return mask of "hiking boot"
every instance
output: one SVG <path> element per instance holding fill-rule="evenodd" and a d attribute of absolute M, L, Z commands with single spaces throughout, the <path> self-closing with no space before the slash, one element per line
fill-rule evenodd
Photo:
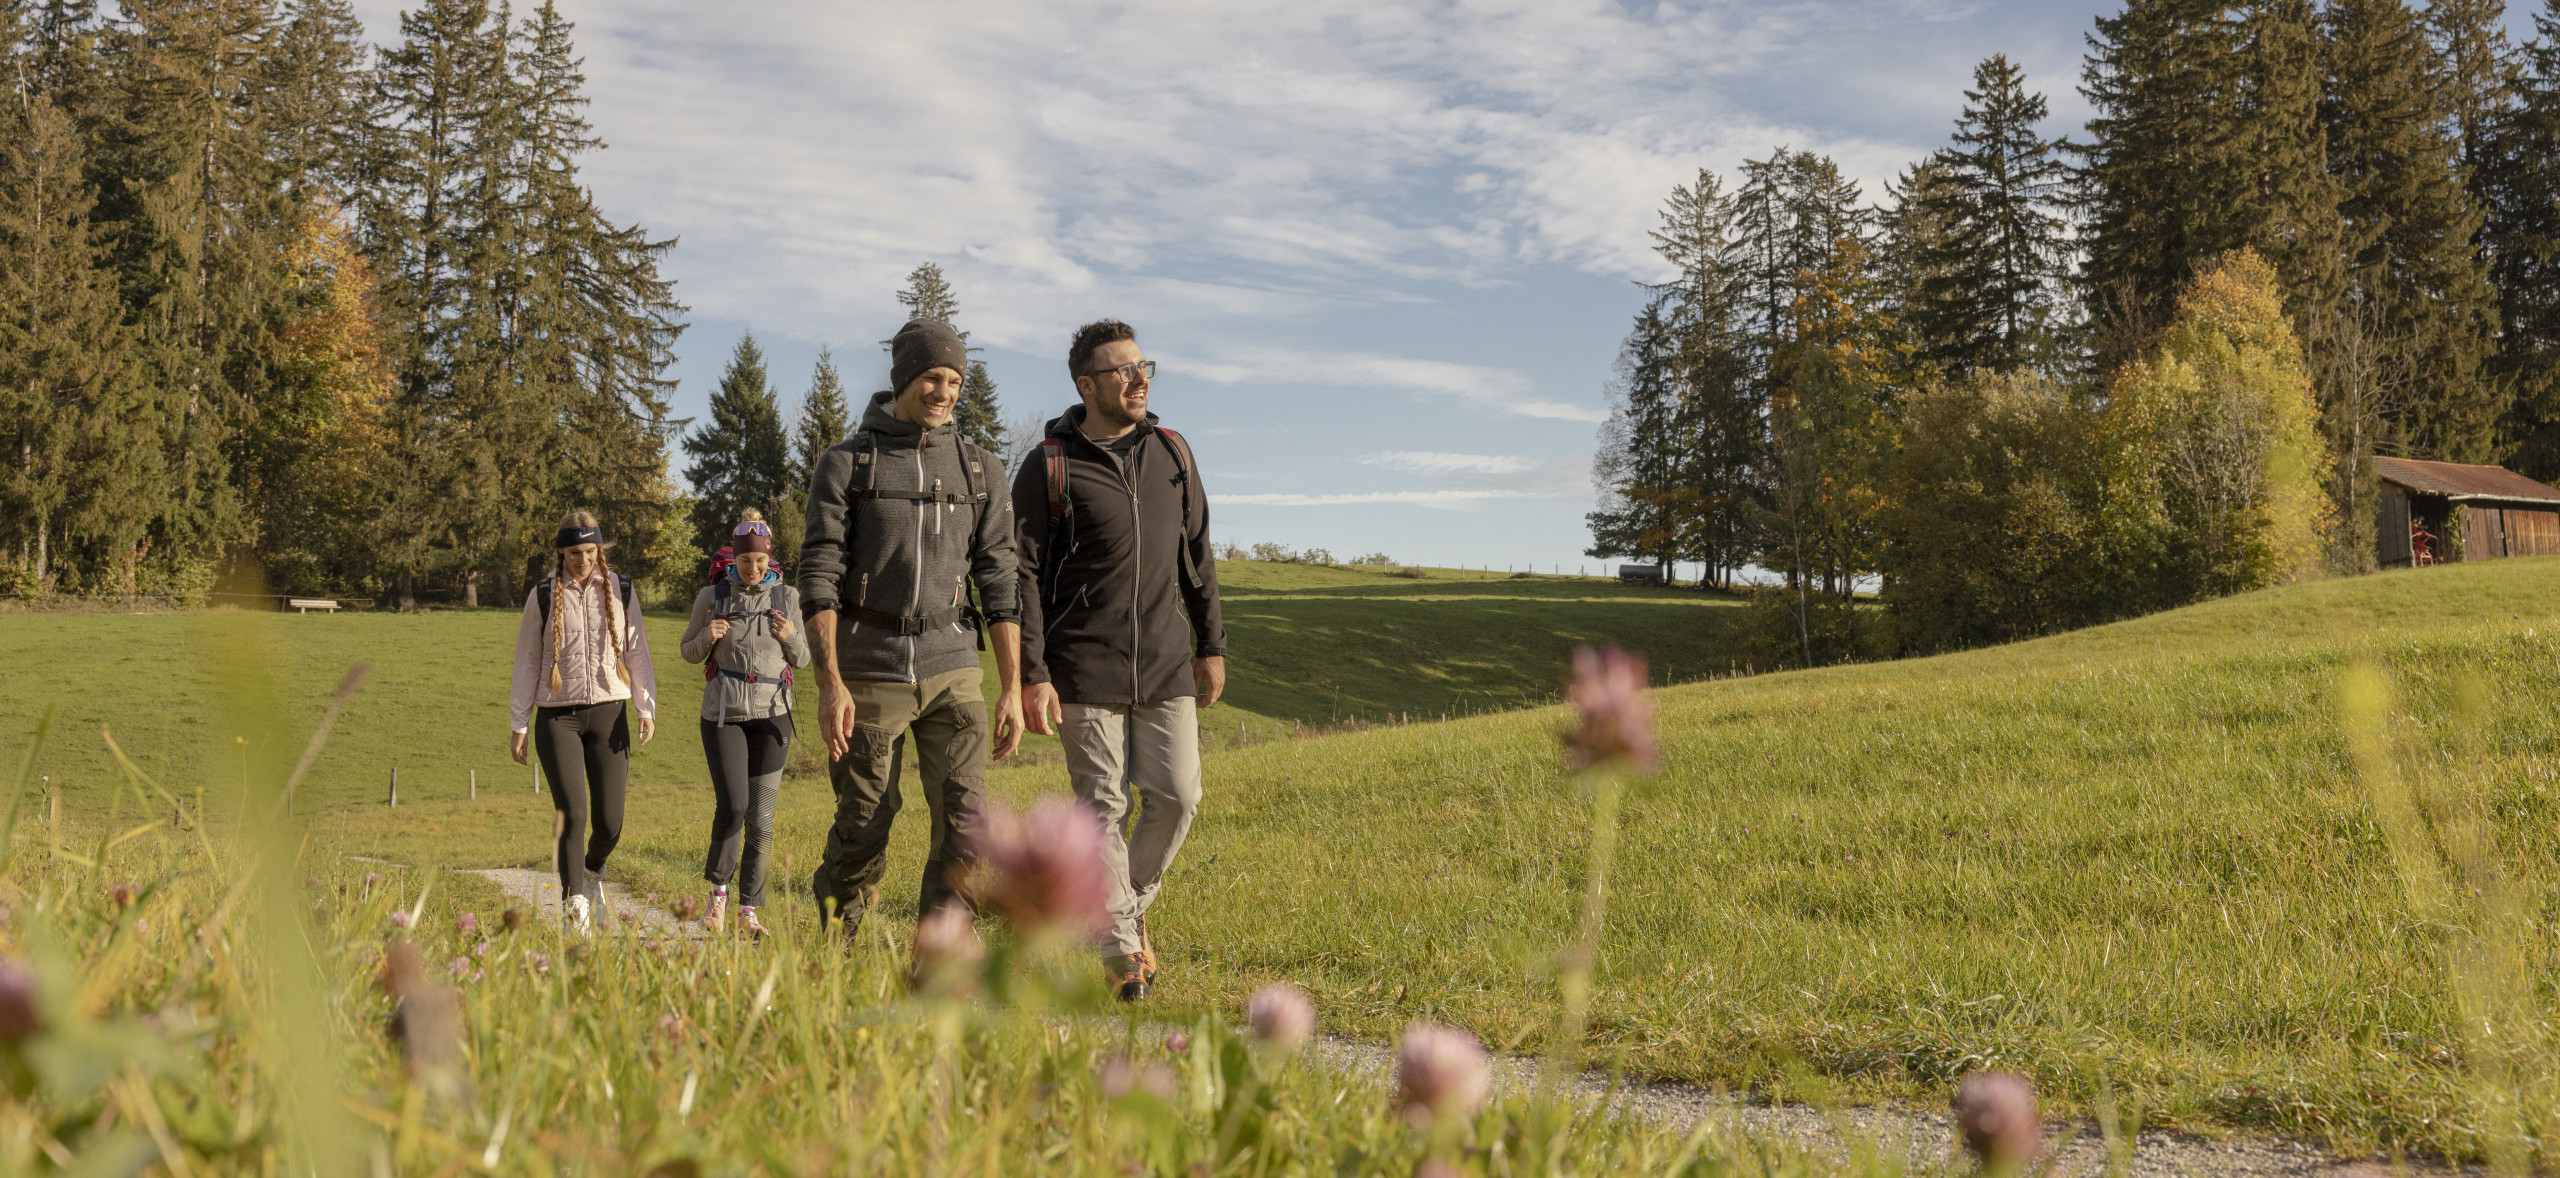
<path fill-rule="evenodd" d="M 1148 983 L 1139 958 L 1134 955 L 1116 955 L 1102 960 L 1107 984 L 1121 1002 L 1136 1002 L 1144 1000 L 1148 993 Z"/>
<path fill-rule="evenodd" d="M 1158 971 L 1158 962 L 1147 927 L 1145 916 L 1141 915 L 1136 922 L 1139 942 L 1139 950 L 1136 956 L 1143 982 L 1150 988 L 1154 985 Z"/>
<path fill-rule="evenodd" d="M 583 894 L 569 896 L 565 906 L 565 921 L 569 931 L 581 937 L 592 935 L 593 930 L 591 909 L 588 897 Z"/>
<path fill-rule="evenodd" d="M 726 887 L 714 888 L 708 900 L 702 922 L 705 927 L 714 932 L 719 932 L 724 926 L 728 896 Z"/>
<path fill-rule="evenodd" d="M 758 919 L 758 908 L 743 905 L 739 908 L 740 930 L 752 938 L 760 941 L 767 932 Z"/>

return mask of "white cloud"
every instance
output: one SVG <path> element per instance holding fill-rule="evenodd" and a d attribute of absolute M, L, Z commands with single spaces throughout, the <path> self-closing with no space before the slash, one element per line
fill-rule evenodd
<path fill-rule="evenodd" d="M 1167 365 L 1222 385 L 1246 383 L 1349 386 L 1397 389 L 1460 398 L 1509 415 L 1598 424 L 1607 418 L 1601 407 L 1536 397 L 1532 381 L 1517 371 L 1445 361 L 1354 352 L 1316 352 L 1264 346 L 1240 346 L 1224 350 L 1210 358 L 1168 358 Z"/>
<path fill-rule="evenodd" d="M 1437 491 L 1400 491 L 1312 494 L 1284 493 L 1261 493 L 1241 495 L 1212 495 L 1212 503 L 1219 506 L 1280 506 L 1284 507 L 1386 504 L 1405 504 L 1447 508 L 1462 508 L 1493 499 L 1545 498 L 1541 493 L 1526 491 L 1473 490 L 1441 490 Z"/>
<path fill-rule="evenodd" d="M 1903 109 L 1904 89 L 1934 95 L 1950 115 L 1962 76 L 1940 47 L 1895 42 L 1896 30 L 1999 19 L 1914 0 L 1713 0 L 1625 6 L 1612 0 L 1267 0 L 932 4 L 569 0 L 608 151 L 588 163 L 589 178 L 617 214 L 686 238 L 678 256 L 689 302 L 707 314 L 835 339 L 848 318 L 879 319 L 881 297 L 919 259 L 951 270 L 972 329 L 996 346 L 1045 345 L 1098 295 L 1163 321 L 1238 314 L 1157 280 L 1269 295 L 1305 310 L 1420 282 L 1503 282 L 1524 263 L 1558 263 L 1611 276 L 1653 277 L 1647 234 L 1662 193 L 1702 165 L 1728 167 L 1777 143 L 1837 152 L 1871 187 L 1923 147 L 1804 117 L 1790 98 Z M 364 0 L 363 11 L 378 38 L 397 28 L 388 0 Z M 2038 83 L 2067 104 L 2068 79 L 2047 74 Z M 1901 59 L 1841 62 L 1861 50 Z"/>
<path fill-rule="evenodd" d="M 1389 451 L 1364 457 L 1365 463 L 1421 473 L 1473 473 L 1503 475 L 1525 472 L 1539 466 L 1538 460 L 1520 456 L 1453 453 L 1422 451 Z"/>

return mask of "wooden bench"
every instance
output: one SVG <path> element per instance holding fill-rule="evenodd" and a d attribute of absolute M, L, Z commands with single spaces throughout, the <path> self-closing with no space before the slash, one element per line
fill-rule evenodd
<path fill-rule="evenodd" d="M 287 608 L 293 609 L 300 613 L 306 613 L 312 610 L 322 610 L 334 613 L 341 608 L 340 602 L 330 599 L 288 598 L 285 603 Z"/>

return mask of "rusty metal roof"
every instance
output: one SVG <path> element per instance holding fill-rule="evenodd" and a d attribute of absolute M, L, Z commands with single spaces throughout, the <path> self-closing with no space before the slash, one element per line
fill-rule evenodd
<path fill-rule="evenodd" d="M 2560 505 L 2560 488 L 2554 488 L 2498 466 L 2460 464 L 2376 456 L 2372 460 L 2378 477 L 2415 493 L 2443 497 L 2455 501 L 2488 500 Z"/>

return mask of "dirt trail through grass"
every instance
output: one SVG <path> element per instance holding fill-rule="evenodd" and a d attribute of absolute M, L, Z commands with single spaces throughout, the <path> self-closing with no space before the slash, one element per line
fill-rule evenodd
<path fill-rule="evenodd" d="M 1705 1124 L 1748 1137 L 1777 1137 L 1847 1159 L 1864 1149 L 1882 1157 L 1907 1158 L 1912 1169 L 1923 1173 L 1950 1160 L 1954 1129 L 1949 1115 L 1895 1104 L 1829 1109 L 1757 1101 L 1712 1088 L 1670 1081 L 1621 1085 L 1594 1070 L 1579 1077 L 1575 1095 L 1683 1131 Z M 2243 1135 L 2214 1139 L 2152 1130 L 2138 1135 L 2127 1174 L 2140 1178 L 2204 1175 L 2281 1176 L 2345 1175 L 2367 1172 L 2357 1165 L 2342 1166 L 2316 1145 L 2290 1138 Z M 605 883 L 609 931 L 692 938 L 709 936 L 698 921 L 683 921 L 616 882 Z M 2097 1175 L 2107 1173 L 2107 1145 L 2096 1123 L 2061 1122 L 2048 1129 L 2049 1176 Z M 1324 1036 L 1313 1049 L 1327 1068 L 1383 1085 L 1391 1083 L 1393 1046 L 1348 1036 Z M 529 904 L 541 920 L 558 921 L 562 913 L 559 885 L 550 873 L 520 867 L 464 871 L 493 882 L 507 898 Z M 1537 1059 L 1513 1055 L 1496 1062 L 1497 1087 L 1526 1091 L 1536 1083 Z M 2449 1172 L 2417 1169 L 2408 1173 Z"/>
<path fill-rule="evenodd" d="M 606 910 L 595 917 L 600 932 L 633 932 L 662 937 L 700 938 L 708 933 L 698 921 L 682 921 L 662 907 L 634 896 L 624 884 L 609 880 L 602 885 Z M 557 922 L 563 918 L 563 904 L 558 883 L 553 874 L 522 868 L 497 868 L 463 872 L 492 881 L 507 898 L 528 903 L 539 920 Z"/>
<path fill-rule="evenodd" d="M 1767 1103 L 1692 1084 L 1668 1082 L 1614 1084 L 1604 1072 L 1584 1072 L 1576 1086 L 1578 1097 L 1684 1131 L 1705 1124 L 1745 1138 L 1781 1138 L 1815 1151 L 1849 1160 L 1864 1151 L 1885 1159 L 1906 1159 L 1911 1172 L 1926 1173 L 1962 1162 L 1954 1156 L 1954 1127 L 1949 1114 L 1901 1105 L 1877 1105 L 1822 1109 L 1804 1105 Z M 2136 1178 L 2183 1178 L 2187 1176 L 2357 1176 L 2382 1173 L 2367 1163 L 2340 1163 L 2317 1145 L 2294 1138 L 2247 1135 L 2211 1138 L 2154 1130 L 2138 1133 L 2126 1173 Z M 2108 1173 L 2108 1146 L 2098 1124 L 2057 1121 L 2046 1127 L 2050 1168 L 2041 1172 L 2056 1178 Z M 1390 1083 L 1394 1051 L 1389 1045 L 1345 1036 L 1324 1036 L 1314 1048 L 1331 1069 Z M 1496 1090 L 1525 1091 L 1534 1087 L 1540 1061 L 1527 1056 L 1504 1056 L 1496 1064 Z M 2454 1173 L 2440 1168 L 2410 1167 L 2392 1172 L 2427 1176 Z"/>

